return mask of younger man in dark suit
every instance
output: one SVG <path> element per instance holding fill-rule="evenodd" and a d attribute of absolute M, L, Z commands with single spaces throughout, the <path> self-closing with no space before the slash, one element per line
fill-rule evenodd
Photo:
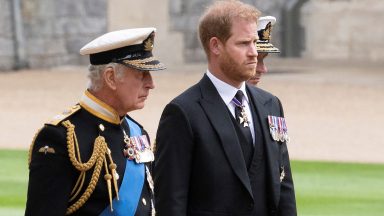
<path fill-rule="evenodd" d="M 296 205 L 290 165 L 286 142 L 288 138 L 282 107 L 279 99 L 271 94 L 246 83 L 255 73 L 258 53 L 256 47 L 258 37 L 257 30 L 258 10 L 252 6 L 238 1 L 217 1 L 208 8 L 200 20 L 199 29 L 200 39 L 208 58 L 208 70 L 200 81 L 170 102 L 163 111 L 158 128 L 154 172 L 156 209 L 159 216 L 241 216 L 258 216 L 277 215 L 292 216 L 296 215 Z"/>

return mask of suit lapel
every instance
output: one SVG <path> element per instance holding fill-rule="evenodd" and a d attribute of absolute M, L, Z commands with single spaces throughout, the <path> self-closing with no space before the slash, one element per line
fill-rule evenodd
<path fill-rule="evenodd" d="M 279 180 L 279 176 L 275 176 L 280 174 L 279 165 L 279 157 L 278 153 L 280 152 L 277 145 L 271 141 L 270 136 L 268 121 L 268 115 L 271 115 L 269 106 L 270 108 L 272 101 L 272 97 L 264 97 L 265 94 L 259 93 L 257 88 L 246 86 L 249 91 L 251 96 L 256 107 L 256 111 L 260 118 L 261 122 L 261 131 L 263 134 L 266 152 L 267 166 L 267 170 L 269 170 L 270 178 L 272 185 L 271 189 L 273 193 L 275 205 L 277 205 L 279 201 L 280 193 L 280 182 L 275 180 Z"/>
<path fill-rule="evenodd" d="M 232 168 L 241 181 L 244 185 L 248 191 L 251 197 L 253 197 L 249 178 L 242 152 L 237 136 L 233 136 L 236 132 L 231 120 L 230 115 L 225 104 L 216 89 L 212 83 L 205 74 L 203 78 L 200 82 L 200 85 L 202 96 L 200 103 L 206 114 L 208 118 L 211 122 L 214 128 L 219 136 L 221 143 Z"/>

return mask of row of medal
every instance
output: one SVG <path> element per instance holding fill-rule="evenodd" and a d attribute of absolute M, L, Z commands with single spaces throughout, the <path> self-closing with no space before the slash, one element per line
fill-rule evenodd
<path fill-rule="evenodd" d="M 282 117 L 272 116 L 269 115 L 268 118 L 269 127 L 271 136 L 272 136 L 273 140 L 278 141 L 285 142 L 289 142 L 290 139 L 288 135 L 286 123 L 285 118 Z"/>
<path fill-rule="evenodd" d="M 128 137 L 124 132 L 124 137 L 125 147 L 123 151 L 125 157 L 126 157 L 130 160 L 131 160 L 135 159 L 136 163 L 144 163 L 149 162 L 154 160 L 154 155 L 151 149 L 148 139 L 146 135 Z"/>

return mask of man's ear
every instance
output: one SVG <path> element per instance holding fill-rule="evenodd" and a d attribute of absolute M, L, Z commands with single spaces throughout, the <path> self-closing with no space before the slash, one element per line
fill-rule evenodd
<path fill-rule="evenodd" d="M 211 53 L 215 55 L 219 55 L 221 51 L 221 48 L 222 44 L 220 40 L 216 37 L 212 37 L 209 42 L 209 46 Z"/>
<path fill-rule="evenodd" d="M 112 67 L 107 67 L 103 73 L 103 78 L 105 85 L 109 87 L 110 89 L 115 90 L 116 90 L 117 86 L 115 73 L 116 73 L 114 68 Z"/>

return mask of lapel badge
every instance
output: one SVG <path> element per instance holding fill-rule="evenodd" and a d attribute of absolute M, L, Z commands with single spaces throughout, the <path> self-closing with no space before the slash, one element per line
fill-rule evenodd
<path fill-rule="evenodd" d="M 47 146 L 41 147 L 38 151 L 38 152 L 46 154 L 48 153 L 55 154 L 55 149 L 46 145 Z"/>

